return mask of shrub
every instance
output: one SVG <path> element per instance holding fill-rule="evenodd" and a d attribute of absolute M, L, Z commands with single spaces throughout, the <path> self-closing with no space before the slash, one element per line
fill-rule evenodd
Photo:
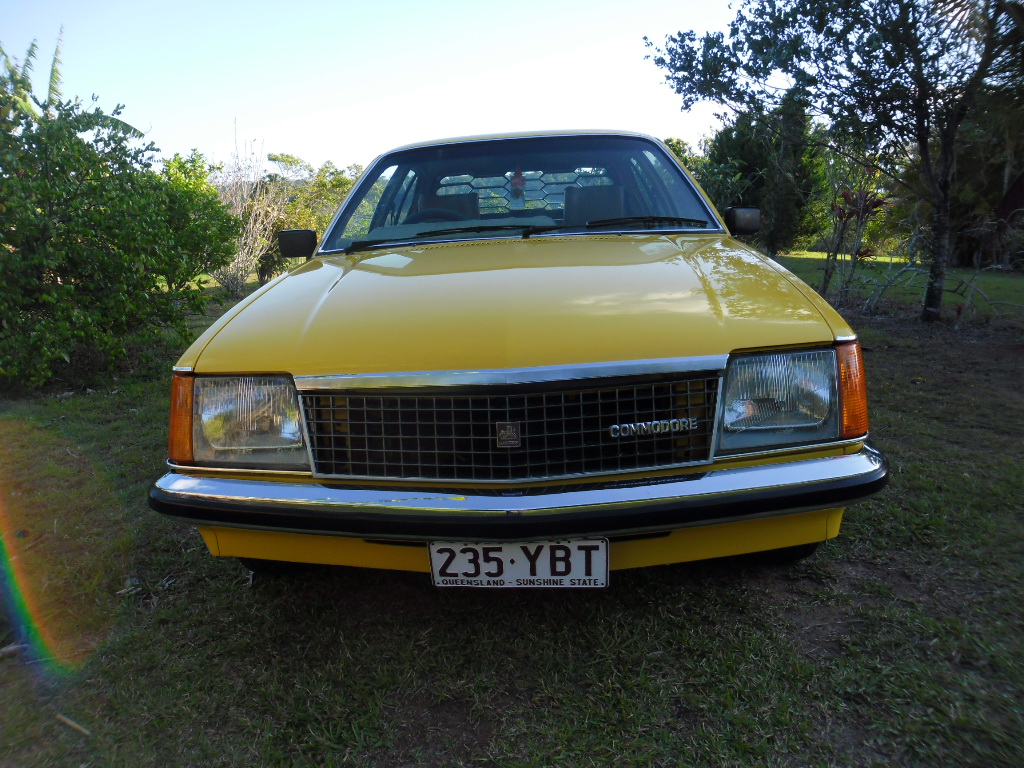
<path fill-rule="evenodd" d="M 227 261 L 231 252 L 225 237 L 235 223 L 223 206 L 208 204 L 207 194 L 150 170 L 154 145 L 141 145 L 135 130 L 95 106 L 88 108 L 76 101 L 38 103 L 45 108 L 38 115 L 23 99 L 28 84 L 12 76 L 0 90 L 0 257 L 0 384 L 40 385 L 54 376 L 56 369 L 86 371 L 110 366 L 126 355 L 126 342 L 145 349 L 169 329 L 187 337 L 186 316 L 204 307 L 204 295 L 190 282 L 199 272 Z M 204 253 L 204 259 L 188 261 L 196 253 Z"/>

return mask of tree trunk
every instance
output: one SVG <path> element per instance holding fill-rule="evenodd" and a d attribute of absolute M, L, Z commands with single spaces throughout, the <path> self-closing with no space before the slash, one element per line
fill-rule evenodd
<path fill-rule="evenodd" d="M 932 185 L 934 192 L 932 261 L 921 318 L 924 322 L 934 322 L 940 319 L 947 266 L 950 255 L 950 216 L 952 180 L 954 174 L 958 132 L 961 124 L 976 101 L 978 91 L 991 71 L 1000 40 L 998 32 L 1000 16 L 1005 12 L 1004 3 L 999 0 L 986 0 L 984 6 L 984 47 L 972 75 L 965 81 L 961 95 L 952 102 L 938 137 L 940 156 Z M 919 138 L 919 148 L 927 149 L 927 141 L 922 144 Z"/>
<path fill-rule="evenodd" d="M 821 294 L 827 297 L 831 282 L 837 269 L 838 257 L 842 250 L 842 246 L 846 235 L 846 231 L 847 221 L 845 217 L 840 217 L 838 221 L 834 224 L 833 233 L 833 240 L 827 253 L 822 283 Z"/>
<path fill-rule="evenodd" d="M 931 262 L 928 282 L 924 298 L 921 320 L 925 322 L 935 322 L 940 320 L 950 245 L 950 205 L 948 183 L 933 207 Z"/>
<path fill-rule="evenodd" d="M 940 321 L 946 275 L 950 256 L 951 206 L 952 183 L 955 165 L 956 139 L 959 127 L 967 108 L 966 98 L 962 98 L 939 135 L 939 158 L 932 176 L 933 206 L 931 262 L 921 318 L 925 322 L 935 322 Z"/>

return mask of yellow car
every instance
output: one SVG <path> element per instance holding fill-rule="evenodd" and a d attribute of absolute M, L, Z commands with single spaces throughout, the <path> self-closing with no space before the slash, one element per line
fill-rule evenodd
<path fill-rule="evenodd" d="M 856 335 L 835 311 L 794 275 L 732 237 L 757 231 L 757 209 L 729 209 L 722 217 L 662 143 L 646 136 L 619 132 L 575 132 L 464 138 L 405 146 L 382 156 L 366 171 L 321 239 L 306 229 L 281 233 L 282 251 L 308 260 L 241 302 L 204 333 L 174 367 L 168 472 L 151 488 L 150 505 L 160 513 L 196 525 L 213 555 L 238 557 L 254 569 L 273 569 L 279 562 L 335 564 L 424 572 L 440 587 L 603 587 L 614 570 L 772 550 L 797 558 L 838 533 L 845 506 L 881 490 L 889 474 L 884 457 L 869 445 L 865 374 Z"/>

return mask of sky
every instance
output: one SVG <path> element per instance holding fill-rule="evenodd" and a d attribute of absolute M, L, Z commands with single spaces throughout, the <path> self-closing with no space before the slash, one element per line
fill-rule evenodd
<path fill-rule="evenodd" d="M 144 132 L 165 157 L 197 149 L 213 162 L 229 162 L 233 155 L 288 153 L 317 166 L 329 160 L 337 166 L 365 165 L 382 152 L 410 142 L 453 136 L 545 129 L 603 128 L 633 130 L 663 138 L 679 137 L 693 144 L 716 129 L 715 106 L 702 104 L 687 114 L 649 55 L 645 35 L 658 45 L 679 30 L 723 30 L 733 15 L 726 0 L 414 0 L 292 0 L 288 2 L 217 0 L 92 0 L 0 0 L 0 47 L 20 62 L 33 39 L 39 44 L 34 80 L 36 92 L 45 94 L 53 52 L 62 28 L 63 95 L 89 101 L 94 93 L 105 112 L 123 103 L 122 119 Z"/>

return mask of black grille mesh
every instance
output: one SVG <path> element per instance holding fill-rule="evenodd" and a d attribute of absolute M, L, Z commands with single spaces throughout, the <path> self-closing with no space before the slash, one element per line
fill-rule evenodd
<path fill-rule="evenodd" d="M 449 388 L 308 392 L 301 395 L 317 474 L 322 476 L 477 481 L 528 480 L 648 469 L 709 461 L 718 387 L 717 375 L 678 374 L 627 379 L 578 381 L 531 385 Z M 653 432 L 639 426 L 634 434 L 613 438 L 608 431 L 613 426 L 675 420 L 696 420 L 696 429 Z M 519 447 L 499 447 L 498 424 L 518 424 Z"/>

